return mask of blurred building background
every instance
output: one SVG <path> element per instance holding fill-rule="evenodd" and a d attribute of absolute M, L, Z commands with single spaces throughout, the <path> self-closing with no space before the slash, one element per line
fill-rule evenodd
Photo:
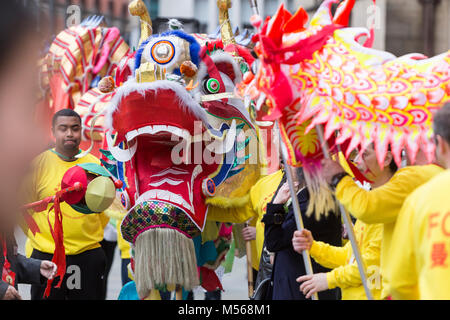
<path fill-rule="evenodd" d="M 375 19 L 376 27 L 376 35 L 375 48 L 387 50 L 397 55 L 401 55 L 413 52 L 419 52 L 431 55 L 443 52 L 450 48 L 450 0 L 377 0 L 375 10 L 373 6 L 373 0 L 358 0 L 352 13 L 351 26 L 366 27 Z M 79 8 L 81 20 L 90 15 L 99 14 L 105 16 L 106 21 L 109 26 L 115 25 L 120 29 L 125 40 L 132 46 L 136 46 L 139 36 L 138 20 L 128 14 L 127 6 L 130 0 L 22 0 L 27 3 L 31 3 L 41 9 L 36 11 L 43 23 L 47 23 L 53 36 L 65 28 L 68 22 L 71 22 L 74 8 Z M 144 0 L 148 7 L 153 21 L 155 32 L 165 31 L 168 18 L 178 18 L 185 26 L 185 30 L 189 32 L 212 33 L 216 30 L 218 23 L 218 12 L 216 0 Z M 259 10 L 262 16 L 273 15 L 281 2 L 289 9 L 293 13 L 301 4 L 311 15 L 318 7 L 323 0 L 257 0 Z M 252 13 L 248 0 L 233 0 L 230 12 L 231 25 L 252 30 L 249 20 Z M 74 5 L 79 7 L 70 7 Z"/>

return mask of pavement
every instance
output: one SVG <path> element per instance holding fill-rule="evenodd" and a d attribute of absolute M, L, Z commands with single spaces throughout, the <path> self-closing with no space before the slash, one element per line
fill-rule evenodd
<path fill-rule="evenodd" d="M 241 258 L 235 258 L 232 271 L 233 272 L 223 275 L 222 282 L 224 290 L 222 293 L 222 300 L 248 300 L 246 261 L 246 256 Z M 119 249 L 116 248 L 113 262 L 108 279 L 107 292 L 107 300 L 117 300 L 122 287 L 121 282 L 121 262 Z M 22 231 L 19 228 L 16 232 L 16 240 L 19 247 L 18 252 L 24 254 L 24 250 L 26 238 Z M 20 294 L 24 300 L 30 300 L 30 285 L 20 284 L 18 286 Z M 204 291 L 201 287 L 194 290 L 194 300 L 204 300 Z"/>

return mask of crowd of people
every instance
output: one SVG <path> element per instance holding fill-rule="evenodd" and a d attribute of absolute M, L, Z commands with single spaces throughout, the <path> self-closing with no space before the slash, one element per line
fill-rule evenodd
<path fill-rule="evenodd" d="M 325 159 L 321 162 L 323 173 L 337 200 L 354 218 L 353 228 L 367 276 L 367 284 L 363 283 L 348 234 L 342 223 L 342 214 L 339 209 L 329 212 L 318 220 L 315 215 L 306 215 L 310 197 L 302 169 L 293 169 L 296 192 L 304 225 L 303 230 L 298 230 L 289 187 L 284 166 L 272 174 L 261 178 L 249 191 L 249 201 L 245 208 L 224 213 L 210 212 L 209 219 L 226 222 L 230 219 L 253 222 L 242 230 L 243 239 L 252 243 L 252 264 L 256 298 L 272 300 L 307 300 L 317 293 L 319 300 L 367 299 L 364 285 L 368 286 L 374 299 L 450 299 L 450 201 L 448 197 L 450 188 L 450 104 L 446 104 L 435 113 L 433 126 L 435 147 L 435 161 L 429 165 L 422 150 L 418 150 L 415 163 L 411 165 L 409 152 L 404 151 L 404 167 L 398 168 L 389 149 L 382 168 L 378 163 L 374 145 L 369 145 L 358 161 L 358 168 L 371 182 L 370 187 L 362 188 L 337 160 Z M 33 29 L 28 23 L 32 19 L 18 6 L 11 5 L 7 10 L 0 10 L 0 46 L 7 49 L 0 52 L 0 141 L 4 155 L 0 161 L 0 175 L 3 181 L 0 196 L 3 206 L 0 216 L 0 265 L 3 271 L 0 283 L 0 298 L 7 300 L 21 299 L 17 283 L 28 283 L 32 285 L 30 295 L 32 300 L 43 300 L 47 279 L 54 279 L 58 268 L 52 260 L 55 247 L 53 232 L 50 222 L 55 220 L 54 212 L 32 215 L 40 232 L 34 234 L 21 220 L 21 215 L 15 214 L 20 205 L 53 196 L 61 187 L 61 179 L 67 169 L 81 163 L 101 163 L 93 154 L 79 158 L 81 137 L 81 118 L 74 110 L 64 109 L 54 114 L 51 130 L 55 141 L 54 146 L 36 156 L 45 146 L 40 142 L 32 111 L 36 54 L 38 46 Z M 122 266 L 122 286 L 130 281 L 128 269 L 131 256 L 130 247 L 119 234 L 120 222 L 104 214 L 81 214 L 66 203 L 61 203 L 67 269 L 59 287 L 56 280 L 47 299 L 54 300 L 88 299 L 97 300 L 105 299 L 107 278 L 117 243 L 121 252 Z M 26 256 L 19 254 L 13 231 L 20 224 L 27 236 Z M 311 256 L 313 274 L 307 274 L 303 251 Z"/>
<path fill-rule="evenodd" d="M 450 205 L 447 198 L 449 188 L 448 175 L 450 155 L 450 104 L 446 104 L 436 113 L 434 119 L 434 133 L 436 145 L 435 163 L 427 164 L 424 153 L 419 150 L 414 166 L 409 163 L 410 157 L 405 153 L 405 167 L 398 168 L 389 150 L 382 169 L 378 164 L 373 144 L 365 150 L 357 168 L 371 181 L 370 188 L 364 188 L 353 179 L 337 161 L 326 159 L 322 160 L 323 172 L 328 182 L 335 191 L 335 197 L 354 218 L 354 233 L 366 270 L 368 286 L 374 299 L 450 299 L 450 272 L 448 258 L 449 213 Z M 275 255 L 272 272 L 269 276 L 273 284 L 269 294 L 269 299 L 307 299 L 317 292 L 319 299 L 339 299 L 358 300 L 367 298 L 353 250 L 345 231 L 341 233 L 341 219 L 339 212 L 331 213 L 318 221 L 305 214 L 309 197 L 299 168 L 297 172 L 297 195 L 305 228 L 299 231 L 294 220 L 292 206 L 286 207 L 290 192 L 282 170 L 262 179 L 252 188 L 251 192 L 259 192 L 265 185 L 271 192 L 259 193 L 257 199 L 265 199 L 263 210 L 254 210 L 253 215 L 264 223 L 264 229 L 256 230 L 255 241 L 259 232 L 264 234 L 264 248 Z M 302 254 L 306 249 L 312 258 L 313 274 L 306 274 Z M 261 258 L 260 268 L 265 268 L 268 264 Z M 250 212 L 241 219 L 251 217 Z M 266 254 L 263 249 L 260 254 Z"/>

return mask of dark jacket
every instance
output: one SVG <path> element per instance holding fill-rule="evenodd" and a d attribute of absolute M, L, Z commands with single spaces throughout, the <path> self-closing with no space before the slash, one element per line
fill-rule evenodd
<path fill-rule="evenodd" d="M 10 270 L 15 273 L 15 288 L 17 289 L 17 283 L 32 284 L 42 284 L 45 278 L 41 277 L 40 270 L 41 260 L 31 258 L 27 258 L 17 252 L 17 244 L 13 235 L 14 234 L 10 234 L 5 237 L 6 241 L 7 251 L 7 258 L 11 265 Z M 0 278 L 0 299 L 4 299 L 3 298 L 9 285 L 7 282 L 2 281 L 2 278 Z M 3 238 L 4 237 L 0 236 L 0 265 L 2 271 L 5 262 L 3 250 Z"/>
<path fill-rule="evenodd" d="M 294 251 L 292 244 L 293 234 L 297 229 L 294 213 L 291 204 L 286 215 L 284 205 L 269 203 L 267 206 L 267 211 L 263 219 L 265 226 L 265 242 L 268 250 L 275 253 L 273 272 L 273 300 L 303 300 L 306 298 L 299 289 L 300 284 L 295 281 L 298 277 L 306 274 L 305 268 L 302 255 Z M 309 199 L 309 194 L 306 188 L 298 194 L 298 198 L 303 220 L 304 228 L 308 229 L 312 234 L 315 240 L 322 241 L 334 246 L 342 246 L 341 228 L 342 228 L 340 215 L 330 212 L 327 217 L 323 216 L 318 222 L 313 215 L 306 217 L 306 213 Z M 319 300 L 333 300 L 340 299 L 340 291 L 337 287 L 336 289 L 323 291 L 318 294 Z M 330 270 L 323 267 L 318 264 L 311 258 L 312 266 L 314 273 L 328 272 Z M 284 214 L 284 220 L 280 225 L 280 220 L 274 222 L 274 213 Z M 276 218 L 280 218 L 279 214 Z"/>

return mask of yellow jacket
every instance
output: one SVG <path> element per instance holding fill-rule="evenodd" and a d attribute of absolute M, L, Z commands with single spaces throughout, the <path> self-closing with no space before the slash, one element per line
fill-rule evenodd
<path fill-rule="evenodd" d="M 342 293 L 342 300 L 360 300 L 367 299 L 362 283 L 357 264 L 354 258 L 351 243 L 347 242 L 345 246 L 341 247 L 336 247 L 320 241 L 314 241 L 310 251 L 310 256 L 318 263 L 325 267 L 334 269 L 327 273 L 328 288 L 332 289 L 340 286 Z M 361 251 L 361 255 L 365 265 L 368 282 L 374 299 L 380 299 L 381 291 L 381 281 L 379 267 L 382 232 L 382 224 L 376 224 L 366 225 L 358 219 L 354 226 L 355 236 L 359 247 Z"/>
<path fill-rule="evenodd" d="M 283 172 L 280 170 L 276 172 L 260 179 L 249 191 L 249 198 L 245 206 L 237 208 L 233 208 L 225 209 L 214 206 L 210 206 L 208 209 L 208 220 L 224 222 L 242 223 L 247 221 L 252 218 L 250 225 L 255 226 L 256 228 L 256 241 L 251 241 L 252 253 L 252 267 L 258 271 L 264 240 L 264 225 L 261 220 L 266 211 L 267 203 L 271 201 L 283 177 Z"/>
<path fill-rule="evenodd" d="M 388 254 L 390 247 L 392 234 L 398 214 L 407 196 L 419 186 L 428 181 L 437 174 L 444 170 L 437 165 L 426 165 L 424 166 L 409 166 L 398 170 L 388 182 L 381 187 L 368 191 L 361 188 L 349 177 L 344 177 L 337 186 L 336 191 L 336 197 L 347 210 L 356 218 L 367 224 L 383 224 L 383 232 L 380 263 L 381 267 L 381 273 L 383 280 L 382 298 L 387 298 L 389 290 L 386 275 L 386 267 L 389 263 Z"/>
<path fill-rule="evenodd" d="M 78 212 L 65 202 L 62 202 L 60 206 L 63 218 L 62 219 L 65 251 L 67 255 L 73 255 L 81 253 L 85 251 L 99 247 L 104 235 L 104 229 L 110 218 L 103 213 L 97 214 L 85 214 Z M 82 158 L 72 162 L 63 161 L 55 154 L 48 149 L 33 160 L 33 170 L 30 176 L 25 182 L 27 202 L 32 202 L 37 201 L 49 196 L 53 196 L 61 187 L 61 181 L 63 176 L 68 169 L 78 164 L 91 162 L 100 164 L 100 161 L 95 157 L 89 154 Z M 50 203 L 47 209 L 44 211 L 36 213 L 30 211 L 41 232 L 34 235 L 28 229 L 24 229 L 25 234 L 28 236 L 27 253 L 30 253 L 30 247 L 46 253 L 54 254 L 54 241 L 51 235 L 47 218 L 48 216 L 53 226 L 54 221 L 54 210 L 47 213 L 49 208 L 54 204 Z"/>
<path fill-rule="evenodd" d="M 450 203 L 449 199 L 450 193 L 450 170 L 446 170 L 415 190 L 407 199 L 399 214 L 395 229 L 393 234 L 389 257 L 390 261 L 387 271 L 387 275 L 390 285 L 390 291 L 394 299 L 450 299 Z"/>

